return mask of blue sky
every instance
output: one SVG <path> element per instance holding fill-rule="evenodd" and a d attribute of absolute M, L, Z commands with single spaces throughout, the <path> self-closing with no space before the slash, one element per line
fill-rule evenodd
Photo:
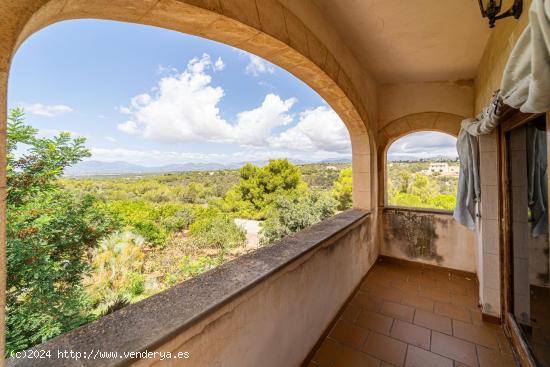
<path fill-rule="evenodd" d="M 107 21 L 77 20 L 55 24 L 35 34 L 22 45 L 13 60 L 9 83 L 8 107 L 23 106 L 27 113 L 27 121 L 40 130 L 41 135 L 50 136 L 64 130 L 86 137 L 94 159 L 108 161 L 120 160 L 149 166 L 176 163 L 199 162 L 240 162 L 282 157 L 312 161 L 334 158 L 349 158 L 351 149 L 348 133 L 338 116 L 312 89 L 286 71 L 255 56 L 226 45 L 200 38 L 154 27 Z"/>

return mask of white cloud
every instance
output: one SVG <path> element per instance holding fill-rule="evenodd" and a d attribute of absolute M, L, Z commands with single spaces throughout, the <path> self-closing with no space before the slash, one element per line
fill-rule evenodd
<path fill-rule="evenodd" d="M 62 114 L 67 113 L 74 111 L 71 107 L 61 104 L 50 105 L 46 105 L 39 103 L 24 105 L 25 111 L 33 115 L 45 117 L 54 117 Z"/>
<path fill-rule="evenodd" d="M 117 139 L 111 136 L 106 136 L 105 139 L 111 142 L 117 142 Z"/>
<path fill-rule="evenodd" d="M 133 121 L 129 120 L 124 123 L 118 124 L 117 127 L 118 130 L 131 135 L 137 134 L 139 131 L 137 124 Z"/>
<path fill-rule="evenodd" d="M 457 157 L 456 140 L 453 136 L 447 134 L 436 132 L 420 132 L 407 135 L 395 141 L 390 147 L 388 151 L 388 159 L 427 158 L 440 156 Z"/>
<path fill-rule="evenodd" d="M 221 117 L 218 105 L 225 92 L 220 86 L 215 87 L 211 85 L 212 77 L 204 71 L 212 67 L 211 57 L 204 53 L 201 59 L 193 58 L 182 73 L 163 77 L 158 84 L 155 95 L 144 93 L 133 97 L 127 107 L 122 106 L 119 110 L 130 114 L 132 119 L 118 125 L 119 130 L 129 134 L 139 134 L 145 138 L 167 143 L 200 142 L 225 142 L 246 145 L 263 145 L 274 128 L 293 122 L 289 112 L 296 100 L 292 98 L 285 100 L 274 94 L 268 94 L 261 105 L 254 109 L 238 113 L 235 124 L 231 124 Z"/>
<path fill-rule="evenodd" d="M 186 70 L 179 74 L 172 74 L 161 78 L 156 89 L 156 94 L 152 95 L 145 93 L 134 97 L 127 108 L 133 120 L 119 125 L 119 130 L 132 134 L 138 133 L 146 138 L 168 143 L 199 141 L 226 141 L 231 131 L 231 126 L 220 117 L 217 105 L 224 94 L 223 88 L 211 86 L 211 76 L 205 73 L 205 69 L 211 67 L 212 63 L 209 55 L 205 54 L 199 59 L 195 58 L 189 61 Z"/>
<path fill-rule="evenodd" d="M 157 70 L 157 72 L 158 74 L 171 73 L 179 71 L 175 68 L 171 67 L 166 67 L 162 65 L 159 64 Z"/>
<path fill-rule="evenodd" d="M 272 64 L 253 54 L 248 54 L 249 59 L 249 63 L 247 65 L 245 69 L 246 74 L 254 76 L 258 76 L 265 73 L 273 74 L 276 71 Z"/>
<path fill-rule="evenodd" d="M 213 65 L 215 70 L 218 71 L 220 71 L 224 69 L 225 68 L 225 64 L 221 58 L 222 57 L 218 57 L 218 58 L 214 63 Z"/>
<path fill-rule="evenodd" d="M 271 134 L 272 130 L 276 127 L 288 125 L 292 122 L 292 118 L 288 113 L 296 101 L 293 97 L 283 101 L 279 96 L 272 94 L 267 94 L 261 106 L 252 110 L 240 112 L 237 116 L 237 123 L 232 134 L 235 141 L 243 145 L 247 145 L 256 146 L 265 145 L 267 139 Z"/>
<path fill-rule="evenodd" d="M 293 127 L 283 132 L 278 135 L 267 139 L 270 146 L 279 148 L 282 147 L 299 151 L 326 151 L 342 153 L 350 153 L 351 146 L 349 134 L 344 124 L 335 112 L 331 109 L 325 106 L 320 106 L 314 109 L 308 110 L 301 113 L 299 122 Z"/>
<path fill-rule="evenodd" d="M 327 106 L 320 106 L 300 113 L 297 124 L 275 135 L 273 131 L 280 131 L 282 127 L 288 127 L 296 121 L 291 110 L 296 102 L 295 98 L 284 99 L 273 93 L 267 94 L 261 104 L 255 108 L 239 112 L 231 123 L 220 116 L 219 104 L 224 95 L 224 90 L 219 86 L 213 86 L 210 72 L 214 72 L 216 67 L 209 55 L 203 54 L 201 58 L 192 58 L 184 71 L 163 76 L 151 93 L 139 94 L 132 98 L 127 106 L 122 106 L 119 110 L 129 114 L 129 119 L 117 126 L 120 131 L 162 143 L 195 143 L 199 142 L 216 143 L 231 143 L 240 145 L 244 152 L 242 157 L 234 157 L 240 161 L 273 158 L 286 156 L 305 160 L 349 157 L 351 150 L 350 138 L 347 129 L 336 113 Z M 190 153 L 186 155 L 177 159 L 186 159 Z M 222 160 L 232 159 L 225 155 Z"/>
<path fill-rule="evenodd" d="M 131 109 L 128 107 L 124 106 L 120 106 L 117 108 L 118 112 L 119 112 L 123 114 L 131 114 Z"/>

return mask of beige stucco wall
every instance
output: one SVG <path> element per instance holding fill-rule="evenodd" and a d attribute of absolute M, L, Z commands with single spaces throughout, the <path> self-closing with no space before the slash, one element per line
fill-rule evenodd
<path fill-rule="evenodd" d="M 379 95 L 378 101 L 379 121 L 377 128 L 379 130 L 383 129 L 386 125 L 405 116 L 419 113 L 432 112 L 438 112 L 460 116 L 469 117 L 473 114 L 474 92 L 474 88 L 473 81 L 446 81 L 442 82 L 407 83 L 395 84 L 386 84 L 378 87 Z"/>
<path fill-rule="evenodd" d="M 362 223 L 334 242 L 324 244 L 272 275 L 267 279 L 163 345 L 158 351 L 189 352 L 191 357 L 183 363 L 179 361 L 164 362 L 163 366 L 191 365 L 195 367 L 226 366 L 259 367 L 299 366 L 350 295 L 375 261 L 377 254 L 372 246 L 370 217 L 366 217 Z M 154 364 L 154 360 L 140 360 L 134 366 L 149 366 Z"/>
<path fill-rule="evenodd" d="M 419 210 L 386 208 L 381 215 L 382 217 L 381 223 L 383 236 L 381 243 L 381 254 L 402 259 L 440 266 L 475 273 L 476 269 L 476 261 L 475 256 L 476 246 L 474 233 L 456 222 L 450 213 L 441 213 Z"/>

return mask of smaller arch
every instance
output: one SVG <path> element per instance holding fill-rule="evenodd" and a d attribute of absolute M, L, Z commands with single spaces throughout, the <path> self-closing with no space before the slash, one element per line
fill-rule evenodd
<path fill-rule="evenodd" d="M 448 135 L 458 136 L 461 122 L 464 118 L 463 116 L 441 112 L 422 112 L 408 115 L 395 120 L 384 126 L 378 133 L 378 146 L 383 148 L 384 152 L 391 143 L 403 136 L 414 132 L 425 131 L 435 131 L 450 134 Z"/>
<path fill-rule="evenodd" d="M 387 200 L 387 186 L 386 188 L 387 179 L 386 175 L 387 169 L 387 152 L 390 146 L 397 140 L 402 137 L 415 132 L 430 131 L 444 133 L 452 136 L 457 137 L 460 129 L 461 122 L 465 117 L 454 114 L 441 112 L 424 112 L 407 115 L 399 118 L 389 123 L 379 130 L 377 136 L 378 140 L 377 148 L 378 188 L 380 191 L 378 197 L 378 206 L 385 207 Z"/>

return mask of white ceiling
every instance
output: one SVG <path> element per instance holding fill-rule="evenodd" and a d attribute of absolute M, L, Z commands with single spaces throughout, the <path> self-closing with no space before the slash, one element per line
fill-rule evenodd
<path fill-rule="evenodd" d="M 323 13 L 331 25 L 344 41 L 359 62 L 381 83 L 455 80 L 472 79 L 475 73 L 490 33 L 486 18 L 481 18 L 478 0 L 311 0 Z"/>

